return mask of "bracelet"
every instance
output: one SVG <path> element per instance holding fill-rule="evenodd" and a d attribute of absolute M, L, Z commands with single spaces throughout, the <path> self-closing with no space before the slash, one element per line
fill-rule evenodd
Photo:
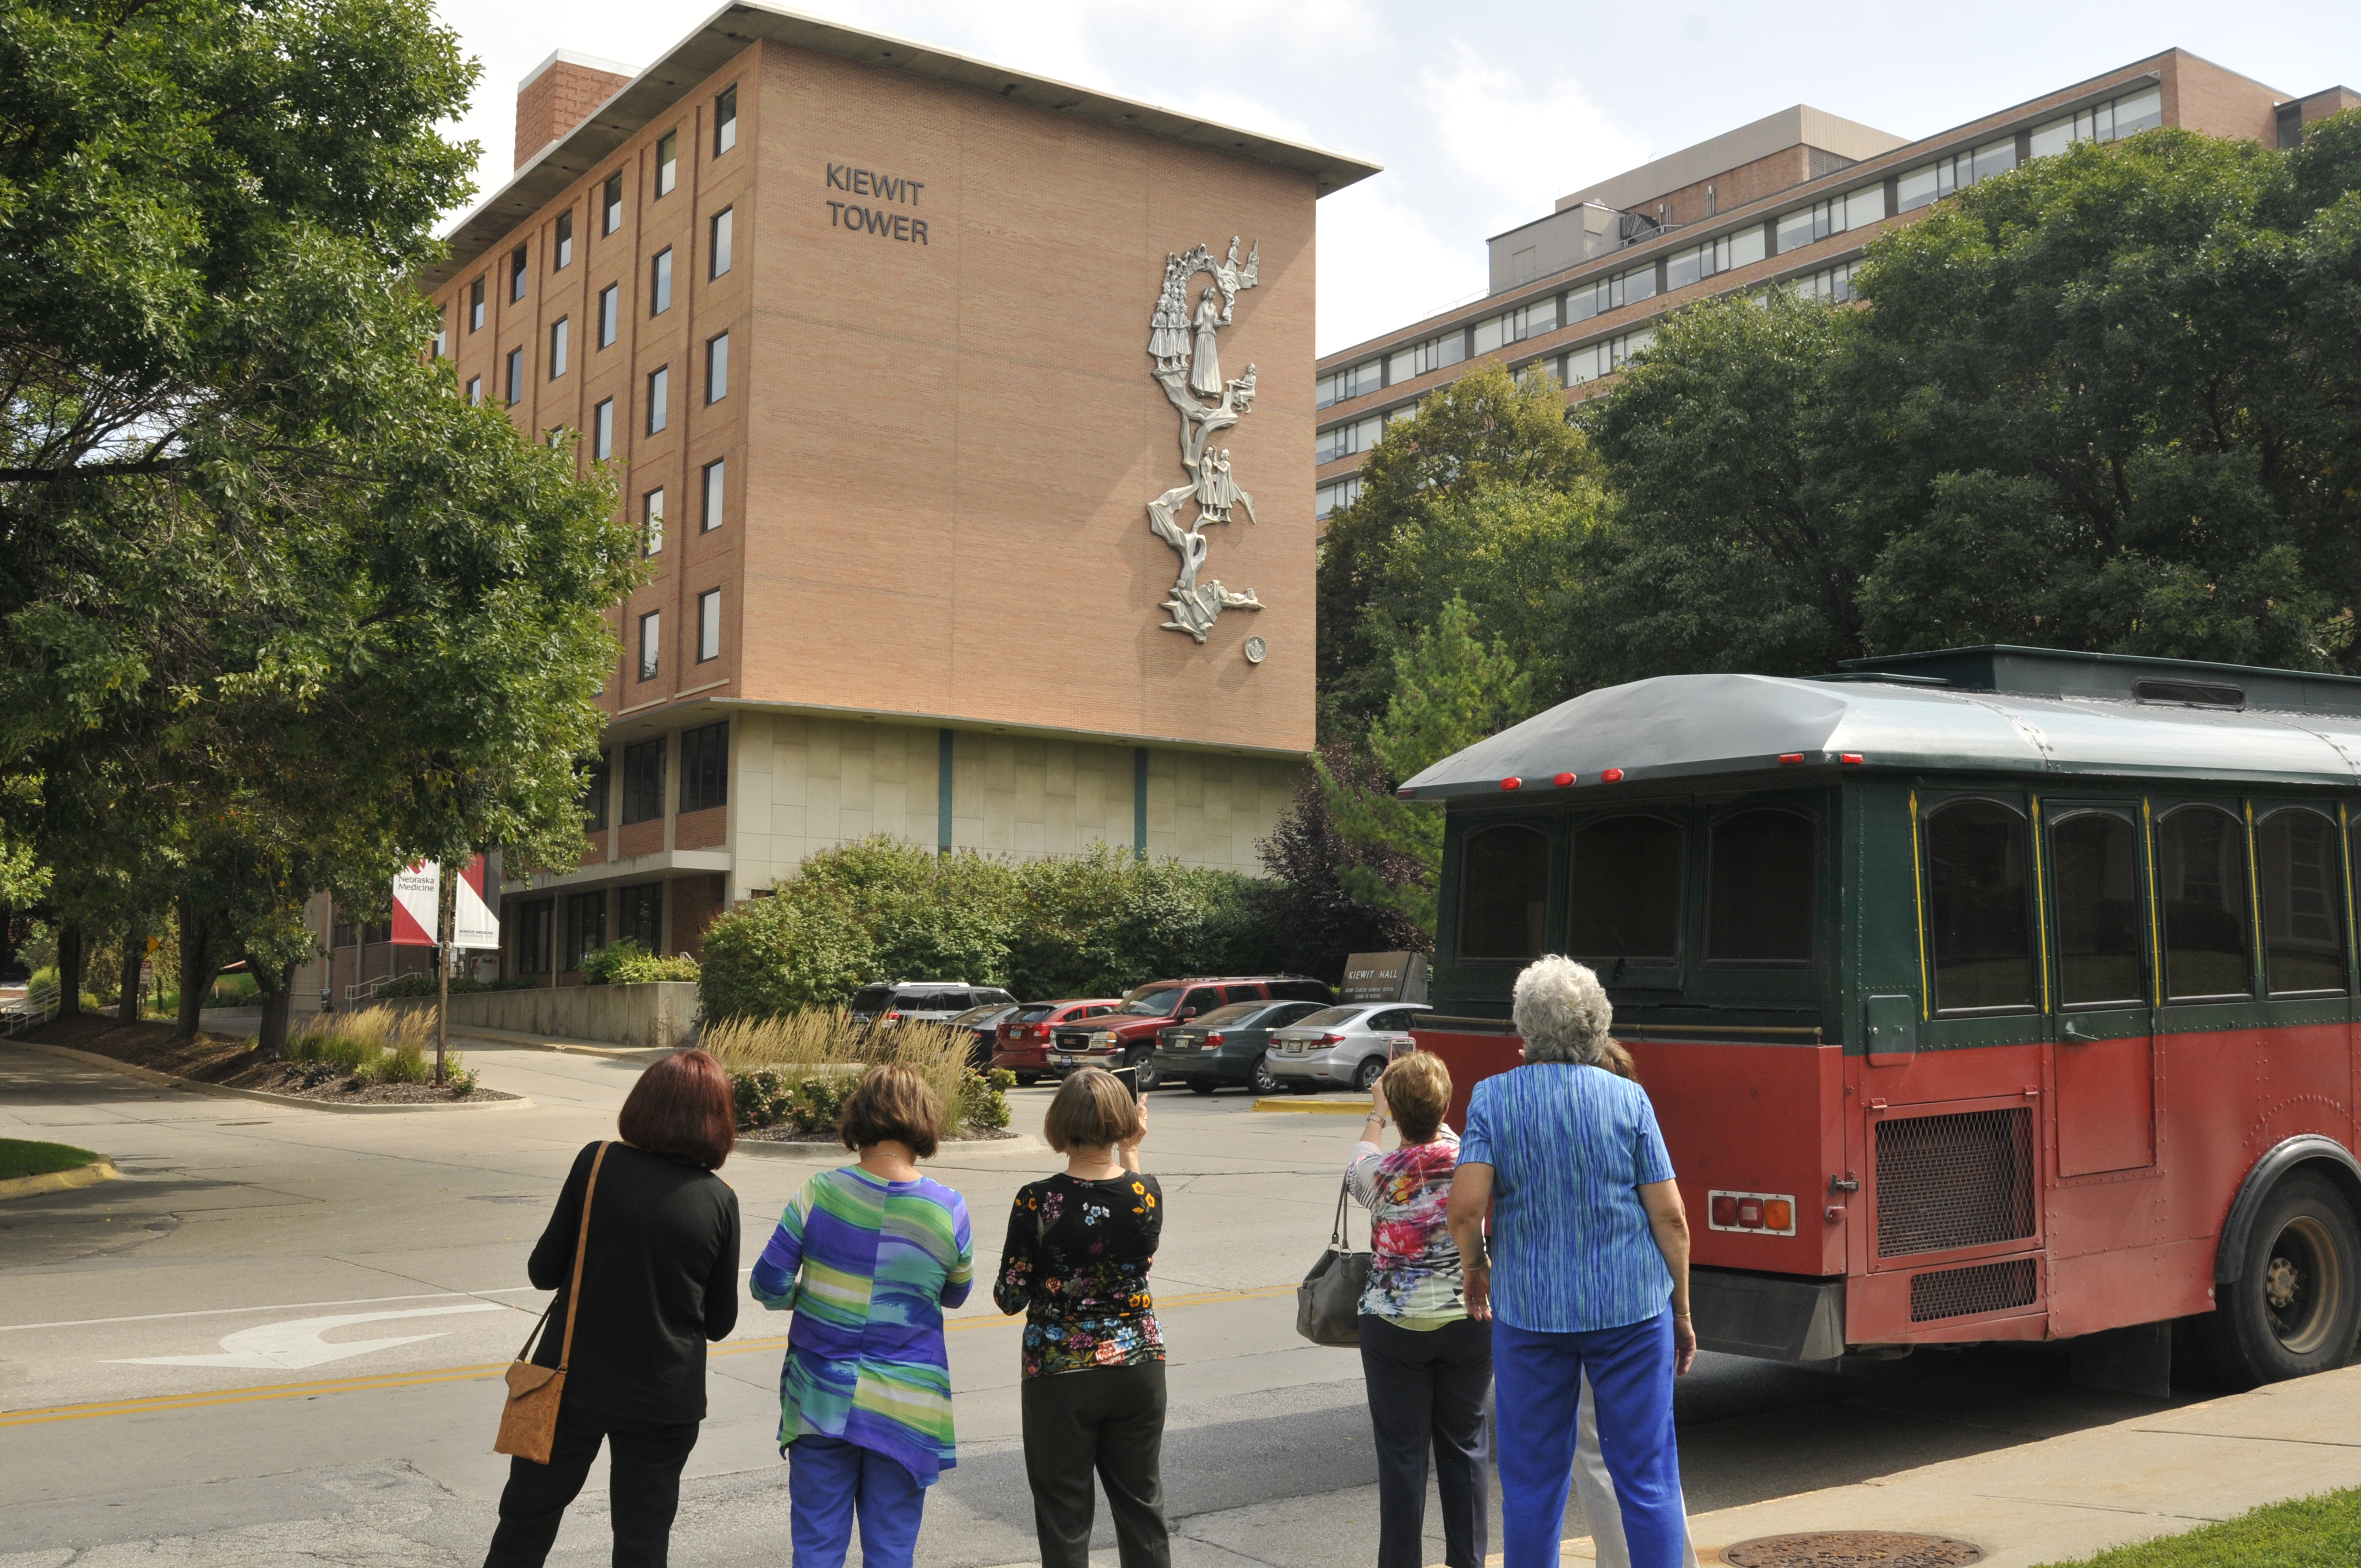
<path fill-rule="evenodd" d="M 1377 1123 L 1381 1130 L 1390 1125 L 1391 1122 L 1389 1117 L 1372 1112 L 1365 1120 Z"/>

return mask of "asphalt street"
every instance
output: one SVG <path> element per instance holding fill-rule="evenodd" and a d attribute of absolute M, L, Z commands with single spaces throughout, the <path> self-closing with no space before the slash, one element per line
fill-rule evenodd
<path fill-rule="evenodd" d="M 0 1043 L 0 1135 L 59 1139 L 110 1154 L 126 1179 L 0 1205 L 0 1568 L 149 1564 L 453 1564 L 479 1562 L 507 1463 L 489 1453 L 503 1366 L 547 1299 L 524 1283 L 523 1264 L 574 1152 L 611 1127 L 639 1059 L 471 1045 L 485 1084 L 530 1097 L 531 1105 L 409 1114 L 345 1115 L 149 1087 L 109 1070 Z M 1374 1467 L 1356 1352 L 1309 1346 L 1293 1334 L 1293 1285 L 1323 1245 L 1355 1117 L 1255 1112 L 1247 1096 L 1158 1094 L 1145 1159 L 1166 1187 L 1169 1217 L 1155 1281 L 1170 1357 L 1171 1412 L 1163 1465 L 1179 1563 L 1347 1568 L 1375 1555 Z M 1931 1356 L 1847 1375 L 1707 1355 L 1679 1390 L 1684 1469 L 1693 1512 L 1780 1497 L 2076 1430 L 2156 1407 L 2069 1387 L 2060 1358 L 2037 1348 Z M 710 1414 L 688 1472 L 675 1561 L 773 1568 L 787 1552 L 774 1389 L 786 1321 L 752 1305 L 710 1362 Z M 950 1324 L 961 1461 L 930 1500 L 919 1553 L 927 1568 L 981 1568 L 1035 1556 L 1019 1442 L 1016 1329 L 980 1291 Z M 964 1193 L 975 1217 L 980 1277 L 989 1278 L 1011 1195 L 1058 1162 L 1032 1141 L 949 1150 L 929 1170 Z M 724 1169 L 744 1207 L 747 1265 L 812 1159 L 741 1152 Z M 603 1467 L 570 1519 L 554 1562 L 606 1561 Z M 1015 1091 L 1018 1132 L 1036 1132 L 1049 1089 Z"/>

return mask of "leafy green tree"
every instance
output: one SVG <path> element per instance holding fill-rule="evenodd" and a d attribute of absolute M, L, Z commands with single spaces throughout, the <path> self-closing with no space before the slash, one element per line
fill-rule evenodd
<path fill-rule="evenodd" d="M 1394 689 L 1384 718 L 1368 730 L 1368 749 L 1386 782 L 1378 789 L 1342 774 L 1315 758 L 1335 831 L 1358 852 L 1355 861 L 1338 867 L 1337 878 L 1358 902 L 1391 911 L 1432 939 L 1443 842 L 1444 818 L 1435 806 L 1400 800 L 1391 788 L 1428 766 L 1531 715 L 1531 680 L 1502 641 L 1488 648 L 1477 639 L 1475 615 L 1455 597 L 1409 649 L 1396 654 Z M 1417 869 L 1400 881 L 1388 875 L 1383 861 L 1395 857 Z"/>
<path fill-rule="evenodd" d="M 1392 690 L 1394 655 L 1456 594 L 1477 608 L 1488 626 L 1533 639 L 1536 649 L 1560 647 L 1565 635 L 1549 621 L 1572 579 L 1568 551 L 1597 519 L 1598 463 L 1584 436 L 1567 423 L 1564 398 L 1547 376 L 1517 380 L 1498 364 L 1486 364 L 1423 398 L 1413 415 L 1390 424 L 1361 470 L 1362 495 L 1330 519 L 1319 558 L 1319 666 L 1324 734 L 1356 739 L 1385 707 Z M 1549 666 L 1554 654 L 1536 652 L 1535 663 Z"/>

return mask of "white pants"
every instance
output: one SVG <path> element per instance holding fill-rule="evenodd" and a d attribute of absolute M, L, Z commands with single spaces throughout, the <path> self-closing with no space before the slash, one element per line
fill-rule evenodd
<path fill-rule="evenodd" d="M 1602 1456 L 1597 1422 L 1595 1397 L 1587 1372 L 1581 1378 L 1576 1450 L 1573 1476 L 1574 1489 L 1591 1529 L 1596 1562 L 1603 1568 L 1630 1568 L 1630 1558 L 1612 1479 Z M 1693 1540 L 1684 1547 L 1684 1568 L 1698 1568 Z"/>

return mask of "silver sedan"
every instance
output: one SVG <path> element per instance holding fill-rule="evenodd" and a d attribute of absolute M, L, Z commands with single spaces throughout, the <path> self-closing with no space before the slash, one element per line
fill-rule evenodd
<path fill-rule="evenodd" d="M 1390 1059 L 1415 1047 L 1409 1031 L 1416 1015 L 1431 1010 L 1423 1003 L 1348 1003 L 1328 1008 L 1288 1026 L 1272 1031 L 1267 1058 L 1270 1073 L 1282 1083 L 1294 1088 L 1347 1087 L 1363 1091 L 1373 1085 Z"/>

